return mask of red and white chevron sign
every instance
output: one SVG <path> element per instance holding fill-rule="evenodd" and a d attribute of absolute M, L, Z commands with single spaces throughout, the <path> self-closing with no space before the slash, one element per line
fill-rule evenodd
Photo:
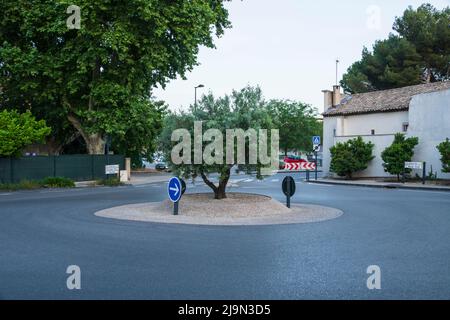
<path fill-rule="evenodd" d="M 285 170 L 295 171 L 302 170 L 315 170 L 316 167 L 314 162 L 302 162 L 300 163 L 286 163 L 285 166 Z"/>

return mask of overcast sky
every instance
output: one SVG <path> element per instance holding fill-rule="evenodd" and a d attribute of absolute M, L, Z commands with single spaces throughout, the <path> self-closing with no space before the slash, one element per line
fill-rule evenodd
<path fill-rule="evenodd" d="M 395 16 L 400 16 L 409 4 L 415 8 L 425 2 L 412 0 L 346 0 L 334 1 L 316 0 L 312 1 L 300 0 L 234 0 L 226 4 L 234 28 L 226 30 L 225 35 L 216 41 L 216 49 L 201 48 L 198 58 L 200 65 L 187 75 L 187 80 L 177 79 L 168 84 L 165 90 L 158 89 L 154 91 L 155 97 L 166 101 L 172 110 L 183 108 L 194 102 L 194 87 L 199 84 L 204 84 L 205 88 L 198 91 L 199 95 L 210 91 L 217 95 L 229 93 L 234 89 L 240 89 L 248 84 L 261 86 L 266 99 L 278 98 L 296 100 L 309 103 L 323 112 L 323 89 L 330 89 L 335 82 L 335 60 L 339 57 L 339 81 L 344 72 L 352 63 L 360 58 L 363 45 L 371 47 L 375 40 L 386 38 L 391 31 Z M 427 1 L 440 9 L 450 4 L 450 0 Z"/>

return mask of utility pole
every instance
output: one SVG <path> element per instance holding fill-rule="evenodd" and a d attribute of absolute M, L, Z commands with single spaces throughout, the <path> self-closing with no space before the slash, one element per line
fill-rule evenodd
<path fill-rule="evenodd" d="M 195 90 L 195 94 L 194 109 L 194 113 L 196 112 L 197 108 L 197 89 L 200 88 L 204 88 L 204 86 L 205 85 L 201 84 L 199 85 L 194 88 Z"/>

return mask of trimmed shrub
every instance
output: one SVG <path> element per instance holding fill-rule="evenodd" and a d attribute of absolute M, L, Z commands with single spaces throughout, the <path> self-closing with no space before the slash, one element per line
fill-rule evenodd
<path fill-rule="evenodd" d="M 364 170 L 368 167 L 369 162 L 375 157 L 372 155 L 374 144 L 371 142 L 364 142 L 361 136 L 344 142 L 340 142 L 330 148 L 331 158 L 330 171 L 334 172 L 340 176 L 351 180 L 353 173 Z"/>
<path fill-rule="evenodd" d="M 442 171 L 442 172 L 446 173 L 450 173 L 450 141 L 448 137 L 446 140 L 437 146 L 437 148 L 439 151 L 441 155 Z"/>

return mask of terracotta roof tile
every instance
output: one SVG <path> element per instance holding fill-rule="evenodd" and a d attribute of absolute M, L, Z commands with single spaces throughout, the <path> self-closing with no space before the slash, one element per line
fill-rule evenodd
<path fill-rule="evenodd" d="M 408 110 L 410 102 L 413 96 L 420 94 L 446 90 L 450 89 L 450 81 L 446 81 L 444 82 L 438 82 L 405 87 L 387 90 L 377 91 L 360 94 L 351 95 L 346 97 L 342 100 L 341 104 L 330 108 L 322 114 L 324 117 L 328 117 L 346 115 L 364 114 L 371 113 L 401 111 Z"/>

